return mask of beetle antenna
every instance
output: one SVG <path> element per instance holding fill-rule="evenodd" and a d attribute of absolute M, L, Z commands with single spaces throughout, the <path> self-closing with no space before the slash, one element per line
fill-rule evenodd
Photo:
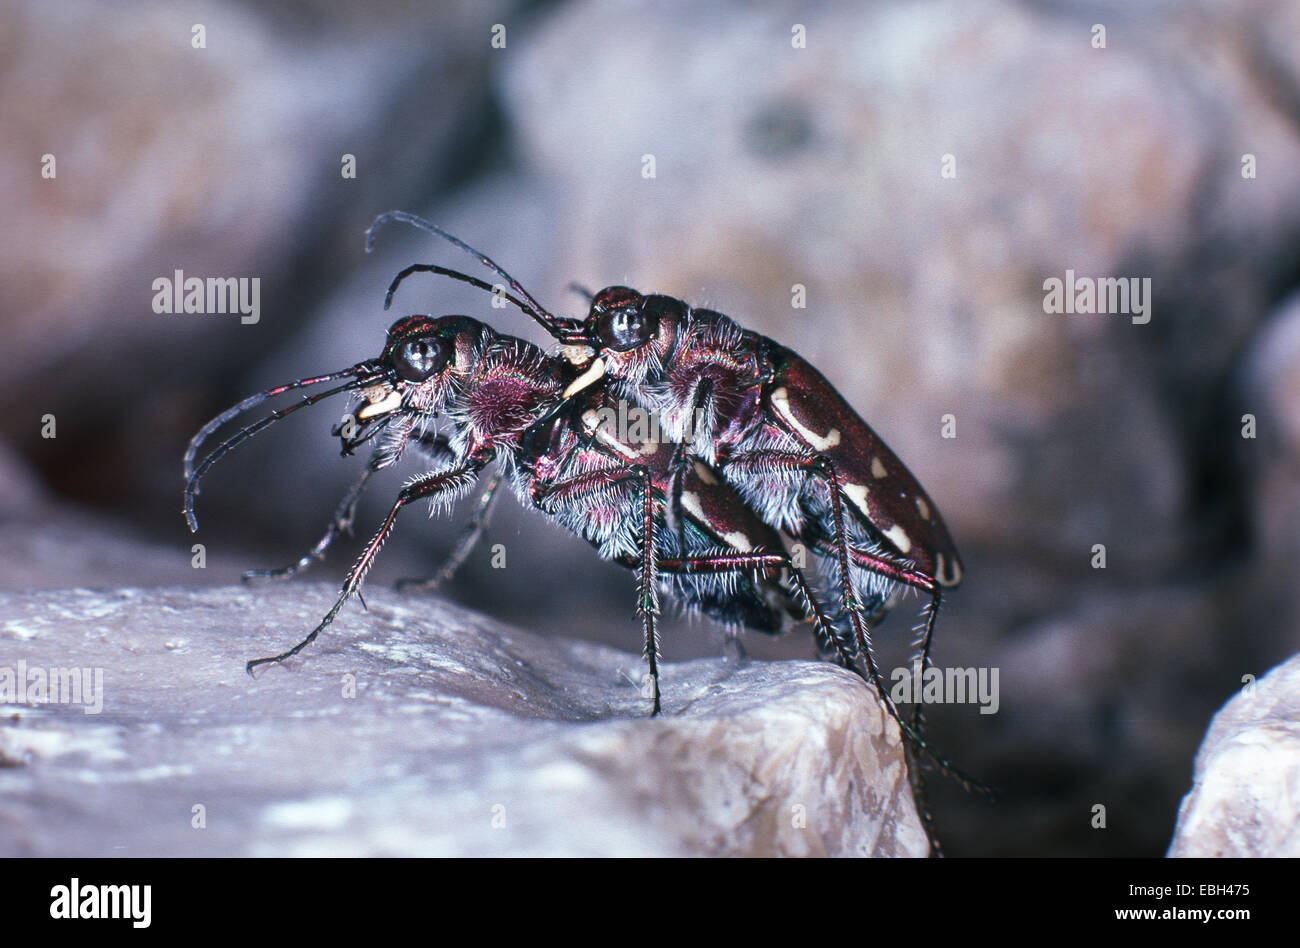
<path fill-rule="evenodd" d="M 266 400 L 292 390 L 369 372 L 374 372 L 377 368 L 372 364 L 364 363 L 345 370 L 320 376 L 303 378 L 283 385 L 277 386 L 246 398 L 209 421 L 190 440 L 184 459 L 184 477 L 188 481 L 193 473 L 195 457 L 202 443 L 214 432 L 229 421 Z"/>
<path fill-rule="evenodd" d="M 199 484 L 206 471 L 218 460 L 241 443 L 276 421 L 300 409 L 314 404 L 335 394 L 360 388 L 373 383 L 383 377 L 372 364 L 364 364 L 341 372 L 287 384 L 247 398 L 220 415 L 201 430 L 191 441 L 186 457 L 186 481 L 184 512 L 191 532 L 197 531 L 197 521 L 194 511 L 194 500 L 199 491 Z M 274 410 L 271 414 L 244 428 L 217 446 L 197 467 L 193 467 L 193 458 L 205 437 L 226 421 L 273 396 L 304 385 L 358 375 L 362 376 L 337 387 L 305 397 L 300 401 L 286 408 Z"/>
<path fill-rule="evenodd" d="M 520 295 L 532 308 L 531 316 L 535 319 L 555 338 L 562 341 L 568 341 L 566 334 L 566 323 L 573 322 L 562 320 L 551 313 L 534 298 L 520 283 L 488 256 L 433 223 L 410 213 L 401 211 L 391 211 L 377 217 L 366 230 L 365 248 L 367 253 L 373 249 L 375 231 L 385 223 L 391 220 L 401 221 L 440 237 L 474 256 L 479 262 L 505 280 L 510 288 Z"/>
<path fill-rule="evenodd" d="M 400 284 L 413 274 L 419 272 L 429 272 L 450 277 L 480 289 L 502 297 L 517 307 L 520 311 L 529 316 L 551 331 L 546 320 L 533 308 L 516 297 L 484 281 L 447 267 L 430 264 L 416 263 L 401 270 L 390 284 L 385 295 L 384 309 L 389 310 L 393 297 Z M 550 317 L 561 327 L 560 338 L 563 342 L 578 341 L 581 336 L 581 324 L 578 320 Z"/>

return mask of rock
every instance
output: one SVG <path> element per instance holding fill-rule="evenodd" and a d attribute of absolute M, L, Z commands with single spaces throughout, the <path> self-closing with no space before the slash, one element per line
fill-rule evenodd
<path fill-rule="evenodd" d="M 243 661 L 293 645 L 333 601 L 331 587 L 306 583 L 268 588 L 65 590 L 0 596 L 0 669 L 74 668 L 102 676 L 102 709 L 51 703 L 24 705 L 7 696 L 0 728 L 0 853 L 6 856 L 213 855 L 750 855 L 926 855 L 926 841 L 912 801 L 895 725 L 887 720 L 857 677 L 826 663 L 703 660 L 663 667 L 665 714 L 649 718 L 639 657 L 590 644 L 514 630 L 439 602 L 368 590 L 368 613 L 351 603 L 331 630 L 294 661 L 245 676 Z"/>
<path fill-rule="evenodd" d="M 1300 814 L 1295 803 L 1300 797 L 1300 654 L 1243 689 L 1216 714 L 1197 755 L 1193 786 L 1180 805 L 1177 825 L 1168 855 L 1174 857 L 1300 857 Z"/>

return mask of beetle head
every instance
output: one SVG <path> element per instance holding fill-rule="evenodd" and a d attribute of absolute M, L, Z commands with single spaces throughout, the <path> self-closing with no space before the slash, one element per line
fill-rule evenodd
<path fill-rule="evenodd" d="M 578 381 L 589 384 L 605 374 L 635 385 L 654 380 L 662 371 L 665 360 L 676 342 L 687 312 L 685 304 L 671 297 L 657 294 L 645 295 L 625 286 L 610 286 L 601 290 L 593 297 L 589 314 L 583 325 L 584 343 L 596 353 L 589 371 Z M 582 386 L 576 384 L 567 394 L 572 394 Z"/>
<path fill-rule="evenodd" d="M 425 315 L 411 315 L 398 320 L 390 327 L 379 363 L 385 371 L 384 379 L 360 391 L 366 403 L 355 414 L 365 428 L 399 410 L 434 416 L 445 408 L 455 395 L 459 384 L 471 370 L 491 330 L 483 324 L 466 316 L 445 316 L 436 318 Z"/>

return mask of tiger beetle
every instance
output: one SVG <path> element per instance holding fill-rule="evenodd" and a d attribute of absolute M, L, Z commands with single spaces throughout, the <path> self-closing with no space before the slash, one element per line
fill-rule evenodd
<path fill-rule="evenodd" d="M 903 721 L 875 665 L 869 633 L 908 586 L 929 595 L 918 642 L 921 673 L 929 666 L 932 639 L 943 591 L 958 586 L 963 575 L 960 557 L 937 507 L 903 463 L 819 371 L 793 351 L 715 311 L 693 307 L 672 297 L 611 285 L 592 295 L 586 320 L 556 317 L 492 259 L 434 224 L 406 212 L 395 211 L 378 216 L 367 231 L 367 250 L 372 249 L 375 230 L 390 220 L 401 221 L 438 236 L 477 258 L 518 296 L 449 268 L 417 263 L 400 272 L 389 287 L 386 308 L 403 280 L 418 271 L 440 274 L 502 295 L 559 341 L 565 356 L 583 371 L 572 388 L 603 382 L 616 394 L 657 414 L 667 437 L 678 444 L 668 486 L 676 511 L 688 454 L 716 468 L 764 522 L 805 544 L 836 573 L 839 595 L 880 698 L 915 748 L 924 749 L 922 706 L 917 702 L 910 726 Z M 968 786 L 989 795 L 989 791 L 930 752 L 932 758 Z"/>
<path fill-rule="evenodd" d="M 322 556 L 336 537 L 350 526 L 359 495 L 372 474 L 398 461 L 409 446 L 432 458 L 435 469 L 408 482 L 344 581 L 340 595 L 325 617 L 299 644 L 280 654 L 247 662 L 247 670 L 295 656 L 332 623 L 350 596 L 359 595 L 366 575 L 404 506 L 426 498 L 437 508 L 450 508 L 494 461 L 498 467 L 470 527 L 475 533 L 503 473 L 522 503 L 589 541 L 603 557 L 635 570 L 654 715 L 661 711 L 656 624 L 659 585 L 687 609 L 701 611 L 733 630 L 741 626 L 776 635 L 793 619 L 810 619 L 820 646 L 856 672 L 851 637 L 838 633 L 775 530 L 761 520 L 704 462 L 696 460 L 678 472 L 674 445 L 631 437 L 611 423 L 618 400 L 607 384 L 580 382 L 572 365 L 527 342 L 500 334 L 470 317 L 412 315 L 392 324 L 381 356 L 334 373 L 298 380 L 246 398 L 199 429 L 185 454 L 185 515 L 192 531 L 198 528 L 193 506 L 202 478 L 215 462 L 262 429 L 297 410 L 344 391 L 360 397 L 359 409 L 336 429 L 346 455 L 372 440 L 378 443 L 360 479 L 349 490 L 322 540 L 292 567 L 247 575 L 288 576 Z M 316 384 L 347 379 L 343 384 L 308 396 L 236 432 L 196 464 L 200 446 L 223 425 L 272 397 Z M 669 503 L 675 489 L 684 514 L 669 528 Z M 452 424 L 450 437 L 432 430 L 439 416 Z"/>

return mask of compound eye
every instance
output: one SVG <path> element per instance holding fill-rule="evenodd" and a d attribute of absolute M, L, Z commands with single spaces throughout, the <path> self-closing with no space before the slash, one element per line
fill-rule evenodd
<path fill-rule="evenodd" d="M 597 336 L 602 347 L 617 351 L 625 351 L 644 345 L 657 333 L 658 321 L 656 314 L 645 312 L 640 304 L 630 304 L 616 307 L 600 315 L 597 325 Z"/>
<path fill-rule="evenodd" d="M 446 365 L 450 349 L 445 341 L 434 337 L 423 337 L 401 343 L 394 357 L 394 366 L 399 376 L 406 381 L 416 383 L 423 382 Z"/>

